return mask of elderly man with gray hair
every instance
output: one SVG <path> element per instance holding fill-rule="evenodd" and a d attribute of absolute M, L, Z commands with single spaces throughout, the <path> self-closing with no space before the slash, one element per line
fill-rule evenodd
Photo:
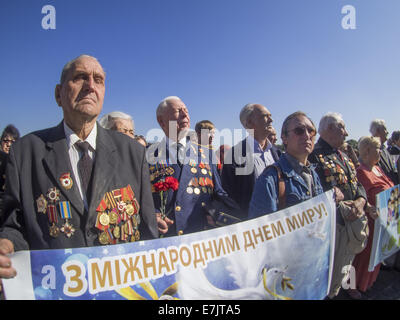
<path fill-rule="evenodd" d="M 385 142 L 387 141 L 388 132 L 386 126 L 385 121 L 381 119 L 376 119 L 371 122 L 370 127 L 370 132 L 374 137 L 378 137 L 381 142 L 381 156 L 378 165 L 391 180 L 392 180 L 395 185 L 399 184 L 399 179 L 397 170 L 394 164 L 389 152 L 385 146 Z"/>
<path fill-rule="evenodd" d="M 272 124 L 273 120 L 270 111 L 263 105 L 256 103 L 249 103 L 244 106 L 240 113 L 240 120 L 244 128 L 249 132 L 248 136 L 237 144 L 226 153 L 221 176 L 222 185 L 232 199 L 238 203 L 242 210 L 242 219 L 247 219 L 250 201 L 256 180 L 264 170 L 268 166 L 279 160 L 281 153 L 268 139 L 268 136 L 273 130 Z"/>
<path fill-rule="evenodd" d="M 316 164 L 316 170 L 319 176 L 324 192 L 334 188 L 336 197 L 337 211 L 336 238 L 333 273 L 329 297 L 333 297 L 339 293 L 342 281 L 346 276 L 343 270 L 349 269 L 356 254 L 362 251 L 366 246 L 368 235 L 368 229 L 367 220 L 364 210 L 367 198 L 365 190 L 357 178 L 354 164 L 346 155 L 339 150 L 348 135 L 341 114 L 330 112 L 323 116 L 320 121 L 318 130 L 320 137 L 312 153 L 309 157 L 310 162 Z M 348 291 L 349 296 L 354 291 Z"/>
<path fill-rule="evenodd" d="M 134 122 L 131 116 L 123 112 L 118 111 L 114 111 L 104 115 L 99 121 L 99 123 L 103 128 L 118 131 L 127 135 L 133 138 L 135 137 L 134 133 Z"/>

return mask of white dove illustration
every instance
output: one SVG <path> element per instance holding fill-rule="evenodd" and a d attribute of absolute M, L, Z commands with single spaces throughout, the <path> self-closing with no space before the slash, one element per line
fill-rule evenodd
<path fill-rule="evenodd" d="M 176 275 L 176 279 L 178 283 L 178 293 L 181 299 L 204 300 L 246 300 L 265 299 L 269 300 L 280 299 L 288 300 L 292 298 L 285 297 L 276 293 L 276 287 L 277 283 L 281 283 L 284 288 L 286 284 L 290 289 L 294 288 L 291 284 L 287 284 L 290 278 L 283 277 L 288 268 L 279 268 L 275 267 L 269 268 L 265 265 L 261 265 L 257 267 L 264 259 L 253 260 L 248 255 L 244 259 L 240 254 L 227 258 L 228 264 L 226 269 L 234 280 L 234 283 L 240 288 L 232 290 L 221 289 L 212 284 L 207 278 L 202 268 L 181 268 Z"/>

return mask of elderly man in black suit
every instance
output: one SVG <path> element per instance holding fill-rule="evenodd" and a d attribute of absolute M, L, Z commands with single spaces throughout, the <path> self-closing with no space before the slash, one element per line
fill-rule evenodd
<path fill-rule="evenodd" d="M 83 55 L 66 64 L 63 70 L 60 83 L 55 87 L 55 97 L 58 104 L 63 109 L 64 120 L 55 127 L 34 132 L 18 140 L 11 149 L 6 174 L 6 193 L 14 204 L 6 214 L 5 221 L 0 230 L 0 279 L 12 277 L 17 273 L 12 266 L 8 254 L 18 250 L 61 249 L 120 243 L 142 240 L 158 237 L 158 232 L 145 153 L 145 148 L 129 137 L 116 131 L 106 130 L 97 124 L 96 120 L 101 111 L 105 92 L 105 72 L 95 57 Z"/>
<path fill-rule="evenodd" d="M 237 218 L 247 219 L 249 206 L 256 179 L 263 171 L 268 166 L 279 160 L 281 151 L 274 146 L 268 139 L 268 135 L 272 132 L 272 115 L 264 105 L 251 103 L 244 106 L 240 113 L 240 120 L 244 128 L 249 131 L 249 136 L 230 149 L 225 156 L 221 177 L 222 182 L 222 186 L 229 196 L 237 202 L 242 210 L 242 215 Z"/>

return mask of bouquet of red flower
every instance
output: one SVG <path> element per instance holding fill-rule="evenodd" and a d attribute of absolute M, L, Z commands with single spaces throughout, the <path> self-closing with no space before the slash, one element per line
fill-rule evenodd
<path fill-rule="evenodd" d="M 166 209 L 167 195 L 164 195 L 164 193 L 171 189 L 175 191 L 179 188 L 179 183 L 177 179 L 173 177 L 169 176 L 162 180 L 154 184 L 153 184 L 155 191 L 160 193 L 161 203 L 161 208 L 160 206 L 162 220 L 166 217 Z"/>

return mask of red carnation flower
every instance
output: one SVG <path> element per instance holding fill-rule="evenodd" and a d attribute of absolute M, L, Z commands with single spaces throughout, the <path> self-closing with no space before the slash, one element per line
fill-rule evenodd
<path fill-rule="evenodd" d="M 175 191 L 178 189 L 179 185 L 179 183 L 177 179 L 173 177 L 166 177 L 165 180 L 165 184 L 169 185 L 168 186 L 168 189 L 171 189 Z"/>

